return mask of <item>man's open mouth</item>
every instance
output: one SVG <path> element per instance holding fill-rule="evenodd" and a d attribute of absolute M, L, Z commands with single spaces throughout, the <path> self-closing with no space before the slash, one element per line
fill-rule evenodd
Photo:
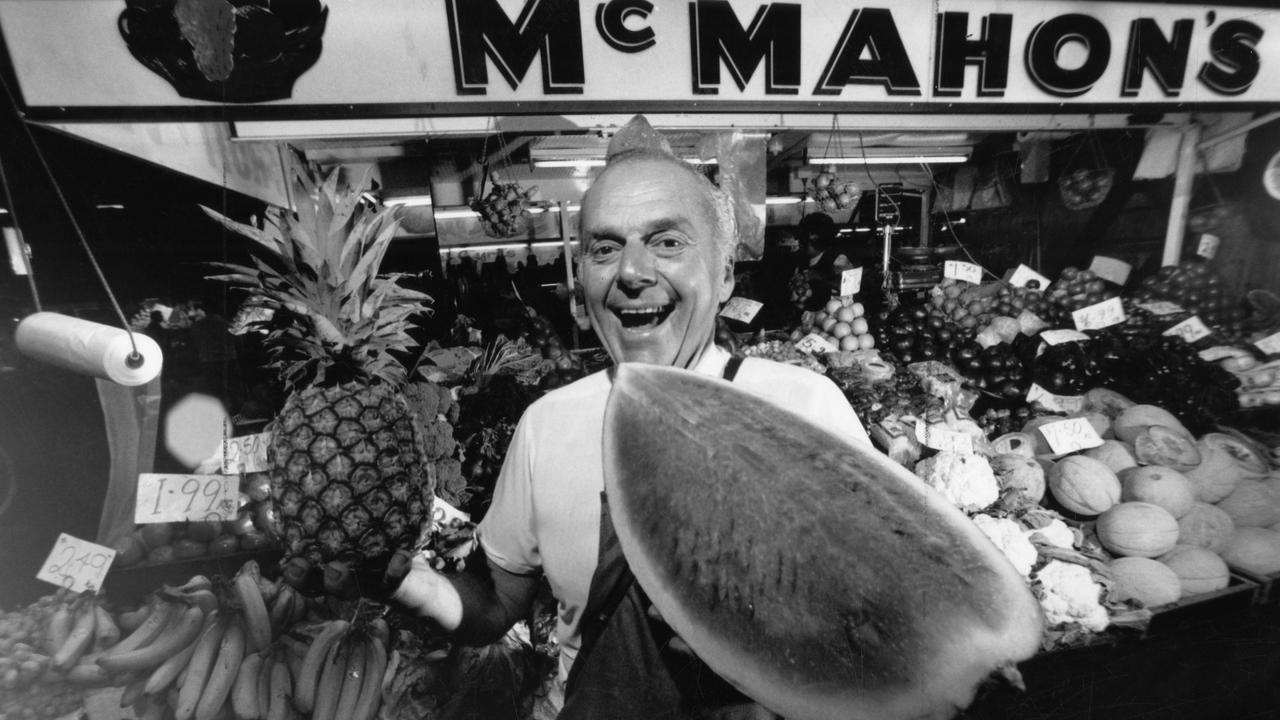
<path fill-rule="evenodd" d="M 614 307 L 610 309 L 625 329 L 643 329 L 655 327 L 663 322 L 675 309 L 675 302 L 669 304 L 638 307 Z"/>

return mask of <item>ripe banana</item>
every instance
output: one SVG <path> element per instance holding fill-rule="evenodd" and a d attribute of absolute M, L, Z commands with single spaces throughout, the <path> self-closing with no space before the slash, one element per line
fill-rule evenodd
<path fill-rule="evenodd" d="M 336 720 L 336 710 L 348 671 L 348 662 L 350 655 L 351 637 L 348 635 L 333 645 L 324 662 L 315 696 L 312 720 Z"/>
<path fill-rule="evenodd" d="M 197 638 L 203 626 L 204 612 L 197 606 L 192 605 L 180 611 L 162 631 L 155 640 L 145 647 L 106 656 L 99 659 L 99 664 L 109 672 L 140 671 L 153 669 L 175 654 L 183 650 Z"/>
<path fill-rule="evenodd" d="M 293 625 L 294 621 L 300 615 L 298 599 L 301 597 L 293 587 L 285 583 L 281 583 L 271 603 L 270 614 L 270 625 L 277 634 L 282 633 Z"/>
<path fill-rule="evenodd" d="M 402 656 L 398 650 L 393 650 L 388 658 L 387 665 L 382 678 L 380 690 L 383 695 L 389 692 L 396 673 L 398 671 Z"/>
<path fill-rule="evenodd" d="M 96 615 L 93 598 L 87 596 L 79 601 L 75 613 L 75 620 L 70 632 L 57 650 L 53 657 L 53 667 L 58 670 L 67 671 L 77 664 L 80 659 L 92 646 L 96 624 Z"/>
<path fill-rule="evenodd" d="M 157 600 L 157 604 L 144 621 L 130 634 L 111 648 L 104 652 L 103 656 L 115 655 L 144 647 L 154 641 L 163 630 L 177 611 L 177 606 L 173 603 Z"/>
<path fill-rule="evenodd" d="M 105 608 L 94 602 L 95 622 L 95 640 L 94 645 L 95 649 L 100 651 L 111 647 L 119 642 L 121 635 L 120 629 Z"/>
<path fill-rule="evenodd" d="M 69 606 L 65 603 L 59 603 L 50 617 L 45 630 L 45 650 L 50 655 L 55 654 L 65 641 L 71 630 L 74 620 L 74 616 Z"/>
<path fill-rule="evenodd" d="M 197 574 L 192 576 L 187 582 L 182 585 L 176 586 L 164 585 L 164 592 L 179 596 L 200 590 L 213 590 L 213 582 L 206 576 Z"/>
<path fill-rule="evenodd" d="M 212 590 L 200 589 L 185 594 L 181 597 L 191 604 L 199 606 L 206 614 L 218 608 L 219 605 L 217 597 Z"/>
<path fill-rule="evenodd" d="M 178 692 L 178 702 L 173 705 L 176 720 L 192 720 L 204 689 L 218 655 L 222 638 L 226 629 L 226 618 L 218 617 L 202 634 L 185 669 L 185 674 Z"/>
<path fill-rule="evenodd" d="M 269 580 L 259 575 L 256 580 L 263 598 L 266 603 L 272 603 L 282 583 L 278 580 Z"/>
<path fill-rule="evenodd" d="M 376 716 L 382 696 L 382 681 L 388 662 L 385 646 L 378 636 L 372 635 L 368 642 L 364 670 L 364 679 L 356 705 L 350 716 L 350 720 L 373 720 Z"/>
<path fill-rule="evenodd" d="M 341 690 L 333 717 L 348 720 L 353 716 L 365 677 L 364 674 L 366 661 L 367 643 L 365 637 L 352 637 L 348 645 L 348 655 L 344 669 L 344 675 L 340 678 Z"/>
<path fill-rule="evenodd" d="M 303 661 L 302 667 L 297 674 L 294 692 L 294 703 L 298 710 L 305 714 L 311 713 L 314 709 L 318 682 L 327 657 L 335 644 L 347 631 L 349 624 L 346 620 L 334 620 L 325 624 L 320 632 L 312 642 Z"/>
<path fill-rule="evenodd" d="M 121 693 L 120 704 L 121 708 L 131 707 L 144 698 L 144 693 L 146 677 L 144 676 L 136 679 L 126 685 Z"/>
<path fill-rule="evenodd" d="M 233 585 L 243 609 L 243 617 L 248 636 L 250 649 L 255 652 L 265 650 L 271 643 L 271 623 L 261 591 L 255 578 L 257 566 L 255 562 L 249 560 L 236 575 Z M 252 570 L 246 572 L 251 566 Z"/>
<path fill-rule="evenodd" d="M 239 667 L 231 691 L 231 703 L 233 712 L 238 720 L 258 720 L 266 712 L 259 706 L 259 680 L 264 659 L 263 653 L 252 653 L 245 656 Z"/>
<path fill-rule="evenodd" d="M 290 717 L 292 709 L 291 704 L 293 697 L 293 687 L 292 680 L 287 667 L 283 662 L 277 660 L 271 664 L 269 703 L 266 716 L 266 720 L 286 720 Z"/>
<path fill-rule="evenodd" d="M 163 701 L 159 698 L 153 698 L 144 694 L 134 706 L 134 716 L 136 720 L 163 720 L 167 708 Z"/>
<path fill-rule="evenodd" d="M 65 678 L 68 683 L 82 687 L 105 687 L 111 684 L 111 676 L 98 665 L 92 663 L 76 664 L 66 672 Z"/>
<path fill-rule="evenodd" d="M 146 693 L 150 695 L 158 695 L 170 687 L 180 676 L 187 667 L 203 635 L 218 618 L 217 610 L 204 617 L 199 635 L 183 649 L 168 658 L 152 671 L 147 681 L 146 688 Z"/>
<path fill-rule="evenodd" d="M 154 608 L 153 604 L 149 603 L 140 606 L 132 611 L 127 611 L 120 613 L 117 617 L 117 625 L 123 633 L 131 633 L 136 630 L 145 620 L 150 614 Z"/>
<path fill-rule="evenodd" d="M 215 720 L 223 708 L 235 679 L 244 656 L 246 645 L 246 633 L 241 623 L 230 620 L 221 642 L 217 658 L 197 705 L 194 716 L 195 720 Z"/>

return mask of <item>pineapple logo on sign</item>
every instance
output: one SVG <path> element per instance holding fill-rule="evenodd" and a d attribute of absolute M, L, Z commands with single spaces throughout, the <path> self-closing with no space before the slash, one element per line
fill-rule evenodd
<path fill-rule="evenodd" d="M 319 0 L 241 0 L 233 4 L 227 0 L 128 0 L 118 20 L 118 29 L 131 54 L 147 68 L 164 78 L 182 97 L 225 103 L 252 103 L 290 98 L 295 81 L 319 59 L 328 10 Z"/>

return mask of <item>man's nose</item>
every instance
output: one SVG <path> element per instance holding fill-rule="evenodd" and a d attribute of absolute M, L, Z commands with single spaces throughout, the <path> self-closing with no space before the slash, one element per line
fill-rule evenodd
<path fill-rule="evenodd" d="M 653 257 L 644 243 L 628 243 L 623 247 L 620 261 L 618 277 L 619 284 L 625 287 L 642 287 L 656 282 L 656 270 Z"/>

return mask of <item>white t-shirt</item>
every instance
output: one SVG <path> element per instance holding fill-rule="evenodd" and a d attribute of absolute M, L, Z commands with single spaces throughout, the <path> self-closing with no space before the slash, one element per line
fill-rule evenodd
<path fill-rule="evenodd" d="M 512 573 L 527 574 L 543 571 L 558 602 L 557 640 L 560 646 L 559 683 L 565 681 L 580 644 L 578 626 L 597 564 L 603 482 L 603 419 L 610 386 L 607 372 L 596 373 L 544 396 L 530 406 L 519 421 L 499 476 L 492 504 L 478 528 L 479 541 L 491 562 Z M 734 386 L 779 404 L 842 436 L 869 443 L 868 435 L 842 393 L 828 378 L 803 368 L 750 357 L 743 362 L 733 382 Z M 711 376 L 721 377 L 730 354 L 713 346 L 693 370 Z"/>

